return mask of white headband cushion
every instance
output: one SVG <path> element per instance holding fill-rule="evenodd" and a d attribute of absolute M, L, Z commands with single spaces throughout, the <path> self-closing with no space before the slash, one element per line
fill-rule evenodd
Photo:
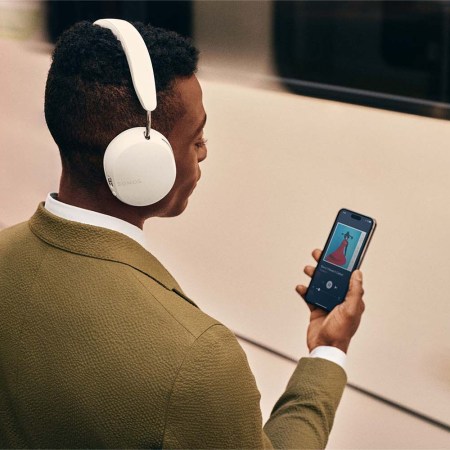
<path fill-rule="evenodd" d="M 118 19 L 100 19 L 93 24 L 110 29 L 121 43 L 126 56 L 132 79 L 134 88 L 143 108 L 148 111 L 153 111 L 157 105 L 157 100 L 155 83 L 153 69 L 151 59 L 146 45 L 141 35 L 135 27 L 130 23 L 124 20 Z"/>

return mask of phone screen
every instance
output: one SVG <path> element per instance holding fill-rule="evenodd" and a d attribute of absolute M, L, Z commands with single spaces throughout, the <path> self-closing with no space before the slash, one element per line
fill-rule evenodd
<path fill-rule="evenodd" d="M 351 273 L 359 267 L 376 225 L 374 219 L 346 209 L 341 209 L 338 213 L 306 294 L 306 301 L 329 311 L 339 304 L 343 302 L 348 290 Z"/>

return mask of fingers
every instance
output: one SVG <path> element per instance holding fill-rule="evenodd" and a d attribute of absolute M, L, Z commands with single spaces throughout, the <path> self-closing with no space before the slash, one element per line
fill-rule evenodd
<path fill-rule="evenodd" d="M 318 249 L 314 249 L 316 250 L 313 250 L 312 255 L 316 262 L 318 262 L 320 257 L 322 253 L 322 250 Z"/>
<path fill-rule="evenodd" d="M 315 269 L 315 267 L 308 265 L 304 267 L 304 273 L 310 277 L 312 277 L 314 273 Z"/>
<path fill-rule="evenodd" d="M 303 285 L 298 285 L 297 287 L 296 285 L 296 290 L 303 299 L 310 310 L 311 312 L 315 310 L 316 308 L 315 306 L 310 304 L 311 303 L 306 302 L 306 300 L 305 296 L 307 291 L 307 287 Z"/>
<path fill-rule="evenodd" d="M 306 286 L 302 285 L 297 285 L 296 288 L 297 293 L 299 293 L 302 298 L 305 299 L 306 292 L 307 290 Z"/>
<path fill-rule="evenodd" d="M 316 270 L 315 266 L 311 266 L 307 265 L 303 270 L 303 271 L 308 277 L 312 277 L 314 273 L 314 270 Z M 320 256 L 322 254 L 322 250 L 321 250 L 317 248 L 314 251 L 313 249 L 312 255 L 316 262 L 319 262 Z"/>
<path fill-rule="evenodd" d="M 310 310 L 311 312 L 317 309 L 317 307 L 308 303 L 305 298 L 306 293 L 307 289 L 304 285 L 298 285 L 297 287 L 296 285 L 296 290 L 303 299 Z M 308 265 L 304 267 L 304 273 L 310 277 L 312 277 L 314 273 L 315 269 L 315 267 L 310 265 Z M 312 255 L 316 262 L 318 262 L 322 253 L 322 250 L 318 249 L 314 249 L 316 250 L 313 250 Z"/>
<path fill-rule="evenodd" d="M 314 273 L 316 267 L 308 265 L 304 267 L 304 273 L 310 277 L 312 277 Z M 316 262 L 318 262 L 322 253 L 322 250 L 318 249 L 314 249 L 316 250 L 313 250 L 312 255 Z"/>

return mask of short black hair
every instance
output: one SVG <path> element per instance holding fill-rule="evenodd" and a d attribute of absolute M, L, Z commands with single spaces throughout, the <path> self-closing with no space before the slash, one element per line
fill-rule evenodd
<path fill-rule="evenodd" d="M 45 117 L 50 132 L 60 151 L 63 167 L 75 177 L 80 186 L 91 187 L 104 182 L 103 163 L 104 152 L 112 139 L 126 129 L 146 125 L 146 113 L 139 101 L 133 87 L 130 72 L 122 46 L 110 30 L 93 24 L 87 21 L 77 23 L 63 33 L 58 40 L 54 49 L 45 89 Z M 192 76 L 197 71 L 198 51 L 190 40 L 170 31 L 137 22 L 132 22 L 143 38 L 151 56 L 159 105 L 152 115 L 152 127 L 167 135 L 184 111 L 174 89 L 176 79 Z"/>

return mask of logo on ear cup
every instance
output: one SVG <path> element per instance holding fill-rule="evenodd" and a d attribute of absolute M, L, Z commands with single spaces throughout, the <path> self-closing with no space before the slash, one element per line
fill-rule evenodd
<path fill-rule="evenodd" d="M 117 185 L 120 186 L 134 185 L 143 183 L 142 179 L 133 179 L 135 180 L 129 180 L 119 181 L 118 180 Z"/>

